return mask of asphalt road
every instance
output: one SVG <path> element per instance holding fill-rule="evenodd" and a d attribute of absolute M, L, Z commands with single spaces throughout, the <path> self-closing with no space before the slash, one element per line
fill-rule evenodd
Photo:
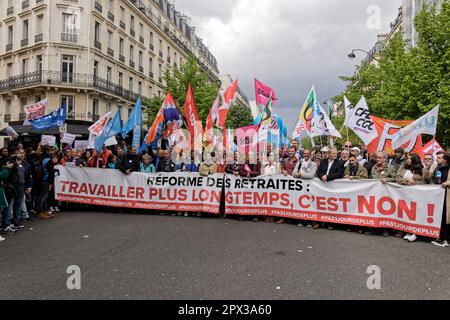
<path fill-rule="evenodd" d="M 433 247 L 429 242 L 408 243 L 401 239 L 359 235 L 342 231 L 315 230 L 288 225 L 236 221 L 224 219 L 190 218 L 140 214 L 123 214 L 99 212 L 64 212 L 51 221 L 38 221 L 27 225 L 26 229 L 0 243 L 0 299 L 191 299 L 195 300 L 230 299 L 450 299 L 450 248 Z M 68 290 L 65 283 L 70 275 L 65 271 L 71 264 L 81 267 L 81 290 Z M 367 268 L 373 264 L 381 268 L 381 290 L 368 290 L 367 285 Z"/>

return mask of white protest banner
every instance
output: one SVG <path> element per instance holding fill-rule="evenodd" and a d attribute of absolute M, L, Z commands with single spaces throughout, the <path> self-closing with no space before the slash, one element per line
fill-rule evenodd
<path fill-rule="evenodd" d="M 355 107 L 345 98 L 345 111 L 346 117 L 345 122 L 345 126 L 349 128 L 367 145 L 371 143 L 375 139 L 379 136 L 375 125 L 371 117 L 370 111 L 364 96 L 363 96 Z"/>
<path fill-rule="evenodd" d="M 23 125 L 31 125 L 30 121 L 33 120 L 43 117 L 47 114 L 48 100 L 49 99 L 45 99 L 32 105 L 23 107 L 25 115 L 25 119 Z"/>
<path fill-rule="evenodd" d="M 51 146 L 55 146 L 56 142 L 56 137 L 54 136 L 42 135 L 41 138 L 41 145 Z"/>
<path fill-rule="evenodd" d="M 74 149 L 79 151 L 82 150 L 86 150 L 89 144 L 89 141 L 87 140 L 75 140 L 75 142 Z"/>
<path fill-rule="evenodd" d="M 252 179 L 244 179 L 232 176 L 226 176 L 225 181 L 226 190 L 225 197 L 225 213 L 233 215 L 268 216 L 350 225 L 399 230 L 409 233 L 434 238 L 439 238 L 445 194 L 445 190 L 438 186 L 429 186 L 425 185 L 406 187 L 394 184 L 384 184 L 379 181 L 371 180 L 356 181 L 344 180 L 334 181 L 326 184 L 317 179 L 311 180 L 297 180 L 292 178 L 281 176 L 264 177 Z"/>
<path fill-rule="evenodd" d="M 402 129 L 395 134 L 392 140 L 392 145 L 394 149 L 400 148 L 404 144 L 422 134 L 426 134 L 434 136 L 436 134 L 438 118 L 440 106 L 437 106 L 432 110 L 428 113 L 419 119 L 407 126 Z"/>
<path fill-rule="evenodd" d="M 168 173 L 148 174 L 134 173 L 127 176 L 116 170 L 108 170 L 108 174 L 105 174 L 105 169 L 72 168 L 56 166 L 57 173 L 55 180 L 55 196 L 58 201 L 64 201 L 102 206 L 121 207 L 152 210 L 205 212 L 219 215 L 220 204 L 224 179 L 224 175 L 218 174 L 207 177 L 203 177 L 196 173 Z"/>
<path fill-rule="evenodd" d="M 62 140 L 61 138 L 61 143 L 63 143 L 67 144 L 72 145 L 76 138 L 76 135 L 67 133 L 64 133 L 63 136 Z"/>

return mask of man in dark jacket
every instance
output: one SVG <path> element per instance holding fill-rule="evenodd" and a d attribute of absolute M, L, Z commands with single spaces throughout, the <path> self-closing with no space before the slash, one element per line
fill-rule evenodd
<path fill-rule="evenodd" d="M 235 153 L 234 151 L 234 162 L 231 164 L 227 165 L 226 169 L 226 173 L 231 175 L 239 176 L 239 174 L 243 168 L 243 166 L 244 165 L 240 164 L 240 153 L 236 151 Z"/>
<path fill-rule="evenodd" d="M 24 202 L 25 197 L 25 193 L 29 194 L 32 189 L 32 184 L 31 167 L 29 163 L 25 159 L 25 154 L 24 150 L 18 150 L 15 155 L 16 155 L 16 171 L 18 179 L 18 186 L 17 193 L 18 197 L 14 200 L 13 209 L 13 222 L 14 226 L 18 229 L 25 228 L 21 223 L 21 213 L 22 205 Z"/>
<path fill-rule="evenodd" d="M 338 179 L 342 179 L 344 176 L 344 171 L 345 171 L 343 162 L 337 159 L 338 157 L 338 150 L 335 148 L 331 148 L 328 159 L 325 159 L 321 161 L 319 168 L 317 172 L 318 177 L 325 183 L 333 181 Z M 313 229 L 320 229 L 320 224 L 315 222 Z M 333 230 L 333 224 L 328 224 L 327 226 L 329 230 Z"/>
<path fill-rule="evenodd" d="M 337 160 L 338 152 L 336 148 L 332 148 L 330 152 L 329 158 L 322 160 L 318 169 L 317 174 L 319 178 L 324 182 L 330 182 L 338 179 L 342 179 L 344 176 L 344 165 L 341 161 Z"/>
<path fill-rule="evenodd" d="M 139 157 L 137 154 L 137 149 L 136 147 L 132 147 L 130 153 L 123 156 L 122 161 L 118 162 L 118 167 L 121 172 L 127 175 L 128 175 L 134 172 L 138 172 L 139 170 L 139 163 L 140 165 Z"/>
<path fill-rule="evenodd" d="M 168 173 L 175 172 L 175 168 L 176 166 L 174 162 L 172 161 L 171 156 L 171 151 L 170 149 L 166 149 L 165 151 L 164 149 L 164 158 L 159 161 L 157 168 L 157 172 L 163 172 Z"/>

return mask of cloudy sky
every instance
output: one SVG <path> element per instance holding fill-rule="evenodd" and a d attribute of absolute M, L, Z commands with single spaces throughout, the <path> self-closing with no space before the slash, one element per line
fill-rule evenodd
<path fill-rule="evenodd" d="M 396 17 L 402 0 L 235 0 L 221 1 L 199 0 L 175 0 L 177 9 L 190 17 L 197 33 L 204 41 L 218 61 L 221 74 L 230 74 L 234 79 L 238 78 L 242 89 L 246 92 L 250 100 L 254 100 L 253 81 L 255 77 L 272 87 L 277 93 L 280 100 L 276 106 L 278 113 L 282 116 L 290 130 L 294 127 L 300 109 L 313 83 L 321 101 L 340 93 L 344 87 L 338 76 L 352 74 L 356 63 L 365 57 L 358 53 L 358 59 L 353 61 L 347 58 L 347 54 L 354 48 L 369 50 L 373 47 L 377 34 L 387 32 L 390 24 Z M 376 19 L 378 11 L 380 19 Z"/>

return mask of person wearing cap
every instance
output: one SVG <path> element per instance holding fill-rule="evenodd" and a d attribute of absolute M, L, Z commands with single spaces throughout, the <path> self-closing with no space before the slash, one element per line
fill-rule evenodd
<path fill-rule="evenodd" d="M 351 149 L 351 152 L 356 155 L 357 160 L 360 165 L 363 166 L 364 166 L 367 161 L 366 159 L 362 157 L 361 153 L 361 149 L 357 147 L 355 147 Z"/>
<path fill-rule="evenodd" d="M 320 151 L 320 156 L 324 161 L 324 159 L 328 159 L 330 150 L 329 149 L 328 147 L 323 147 Z"/>

